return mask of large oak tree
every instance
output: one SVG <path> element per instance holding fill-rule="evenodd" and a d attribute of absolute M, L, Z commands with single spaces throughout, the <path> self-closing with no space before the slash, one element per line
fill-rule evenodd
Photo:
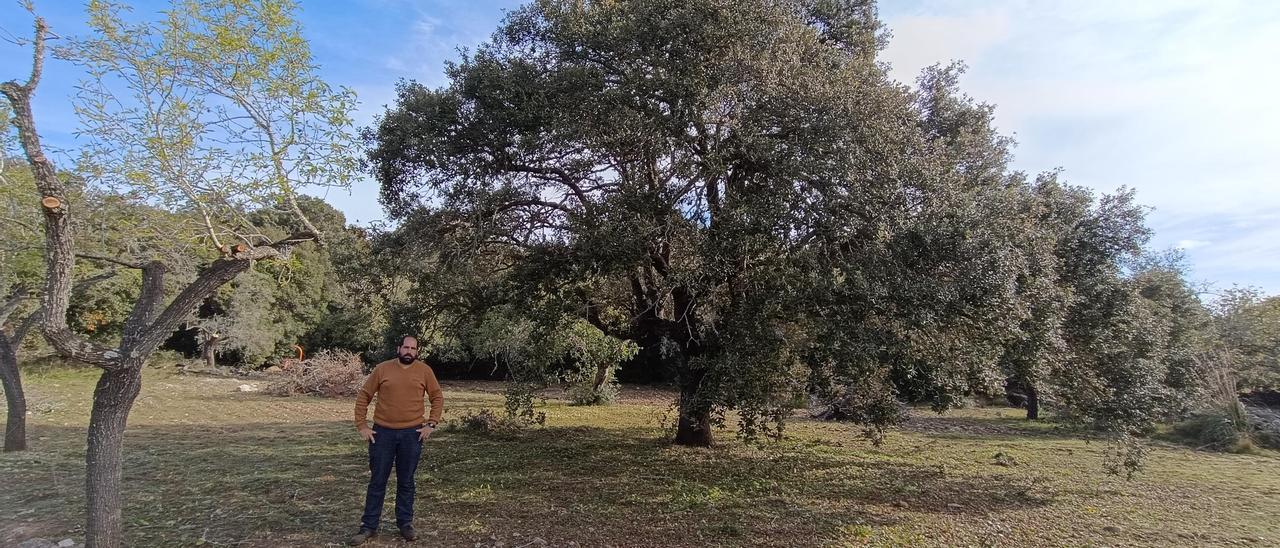
<path fill-rule="evenodd" d="M 809 393 L 835 403 L 832 415 L 867 423 L 874 431 L 901 418 L 900 400 L 926 401 L 943 411 L 975 393 L 997 391 L 1010 376 L 1038 389 L 1054 382 L 1056 400 L 1081 421 L 1116 430 L 1140 432 L 1159 398 L 1139 398 L 1158 389 L 1165 363 L 1132 333 L 1141 301 L 1122 268 L 1147 242 L 1141 211 L 1128 192 L 1102 197 L 1058 183 L 1053 173 L 1032 180 L 1008 168 L 1011 141 L 994 131 L 991 108 L 960 93 L 957 67 L 930 67 L 912 89 L 892 80 L 877 55 L 885 40 L 871 0 L 539 1 L 510 14 L 488 42 L 448 68 L 449 83 L 435 90 L 414 82 L 401 83 L 397 102 L 366 135 L 369 165 L 382 186 L 382 201 L 401 224 L 391 239 L 419 271 L 416 294 L 430 340 L 466 341 L 469 333 L 493 333 L 494 316 L 533 335 L 518 337 L 532 352 L 502 351 L 518 381 L 536 380 L 548 367 L 542 352 L 576 322 L 586 322 L 608 338 L 638 342 L 642 363 L 672 371 L 680 389 L 677 444 L 711 445 L 713 428 L 734 409 L 742 435 L 778 434 L 789 411 Z M 470 345 L 477 354 L 495 354 L 482 343 Z"/>
<path fill-rule="evenodd" d="M 998 385 L 997 357 L 1019 311 L 1013 289 L 1020 258 L 1011 237 L 1019 228 L 1000 212 L 1015 205 L 1019 186 L 1004 173 L 1006 142 L 984 127 L 983 108 L 961 99 L 962 113 L 893 82 L 874 57 L 882 39 L 871 2 L 539 2 L 513 13 L 485 46 L 448 69 L 451 84 L 436 91 L 415 83 L 401 84 L 398 103 L 368 135 L 371 164 L 383 187 L 383 201 L 432 251 L 432 270 L 420 285 L 435 307 L 473 318 L 497 304 L 514 302 L 536 320 L 553 326 L 566 316 L 582 318 L 613 338 L 637 340 L 649 360 L 674 368 L 681 390 L 677 443 L 706 446 L 727 409 L 737 409 L 743 434 L 775 432 L 798 394 L 853 389 L 863 394 L 861 416 L 877 426 L 896 419 L 895 376 L 943 409 L 968 393 Z"/>

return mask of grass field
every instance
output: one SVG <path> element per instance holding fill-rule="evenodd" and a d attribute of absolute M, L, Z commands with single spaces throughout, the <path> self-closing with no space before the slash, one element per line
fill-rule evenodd
<path fill-rule="evenodd" d="M 1280 545 L 1280 455 L 1273 452 L 1250 455 L 1216 454 L 1158 443 L 1146 470 L 1131 482 L 1102 473 L 1104 443 L 1020 420 L 1016 409 L 965 409 L 942 417 L 922 410 L 877 449 L 859 437 L 856 427 L 794 419 L 783 442 L 747 446 L 722 431 L 717 449 L 676 448 L 663 441 L 671 394 L 627 387 L 620 405 L 576 408 L 551 399 L 545 427 L 502 437 L 458 431 L 439 432 L 429 441 L 418 475 L 417 525 L 422 546 L 1013 546 Z M 277 397 L 235 391 L 241 380 L 187 376 L 151 369 L 130 419 L 126 440 L 125 519 L 129 546 L 321 546 L 341 544 L 358 526 L 367 475 L 366 450 L 351 424 L 352 401 Z M 82 539 L 84 433 L 95 374 L 89 370 L 27 372 L 31 451 L 0 455 L 0 545 L 9 546 L 33 537 Z M 501 406 L 500 384 L 446 382 L 446 419 L 476 408 Z M 389 495 L 382 536 L 369 546 L 396 546 Z M 1014 466 L 996 464 L 996 453 L 1012 456 Z"/>

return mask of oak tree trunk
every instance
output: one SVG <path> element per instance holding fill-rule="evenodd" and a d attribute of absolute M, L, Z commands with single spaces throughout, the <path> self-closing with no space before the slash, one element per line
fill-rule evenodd
<path fill-rule="evenodd" d="M 700 397 L 699 392 L 704 373 L 700 371 L 687 371 L 687 365 L 682 368 L 680 383 L 681 392 L 679 407 L 680 416 L 678 421 L 675 441 L 677 445 L 700 447 L 712 447 L 713 441 L 710 414 L 711 410 L 710 405 Z"/>
<path fill-rule="evenodd" d="M 1039 414 L 1039 401 L 1038 392 L 1033 385 L 1028 385 L 1026 388 L 1026 408 L 1027 412 L 1026 416 L 1028 420 L 1038 420 Z"/>
<path fill-rule="evenodd" d="M 607 382 L 610 365 L 606 364 L 601 364 L 597 366 L 597 370 L 592 386 L 594 394 L 599 394 Z"/>

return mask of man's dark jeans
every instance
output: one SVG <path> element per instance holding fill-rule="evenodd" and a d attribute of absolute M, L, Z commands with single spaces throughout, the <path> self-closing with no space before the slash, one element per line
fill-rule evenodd
<path fill-rule="evenodd" d="M 418 427 L 403 429 L 390 429 L 374 424 L 374 442 L 369 444 L 369 458 L 371 475 L 367 490 L 365 510 L 362 520 L 362 527 L 378 530 L 388 480 L 393 464 L 397 475 L 396 510 L 396 521 L 398 528 L 412 523 L 415 488 L 414 477 L 422 450 L 422 443 L 419 439 Z"/>

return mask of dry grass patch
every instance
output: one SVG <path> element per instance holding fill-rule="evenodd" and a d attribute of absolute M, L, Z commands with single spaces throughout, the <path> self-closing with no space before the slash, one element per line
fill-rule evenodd
<path fill-rule="evenodd" d="M 1105 444 L 1017 418 L 1017 410 L 972 409 L 940 417 L 917 409 L 907 427 L 889 434 L 883 447 L 871 447 L 849 426 L 795 419 L 784 442 L 748 446 L 721 432 L 721 446 L 708 450 L 672 447 L 660 422 L 669 405 L 662 390 L 624 390 L 619 405 L 582 408 L 551 399 L 545 427 L 489 435 L 460 430 L 439 433 L 428 445 L 419 475 L 418 526 L 428 546 L 522 546 L 540 538 L 554 546 L 750 546 L 1267 545 L 1280 540 L 1280 460 L 1274 452 L 1227 456 L 1163 444 L 1156 447 L 1148 470 L 1131 482 L 1105 476 L 1100 465 Z M 352 400 L 308 397 L 283 398 L 234 390 L 245 381 L 178 376 L 165 371 L 149 371 L 126 438 L 126 532 L 131 546 L 336 546 L 357 527 L 367 473 L 365 450 L 350 424 Z M 52 372 L 30 374 L 27 388 L 42 410 L 30 418 L 32 452 L 0 455 L 0 546 L 32 537 L 81 538 L 83 433 L 94 378 L 90 372 Z M 499 384 L 446 382 L 446 418 L 502 406 Z M 374 546 L 403 545 L 385 535 Z"/>

